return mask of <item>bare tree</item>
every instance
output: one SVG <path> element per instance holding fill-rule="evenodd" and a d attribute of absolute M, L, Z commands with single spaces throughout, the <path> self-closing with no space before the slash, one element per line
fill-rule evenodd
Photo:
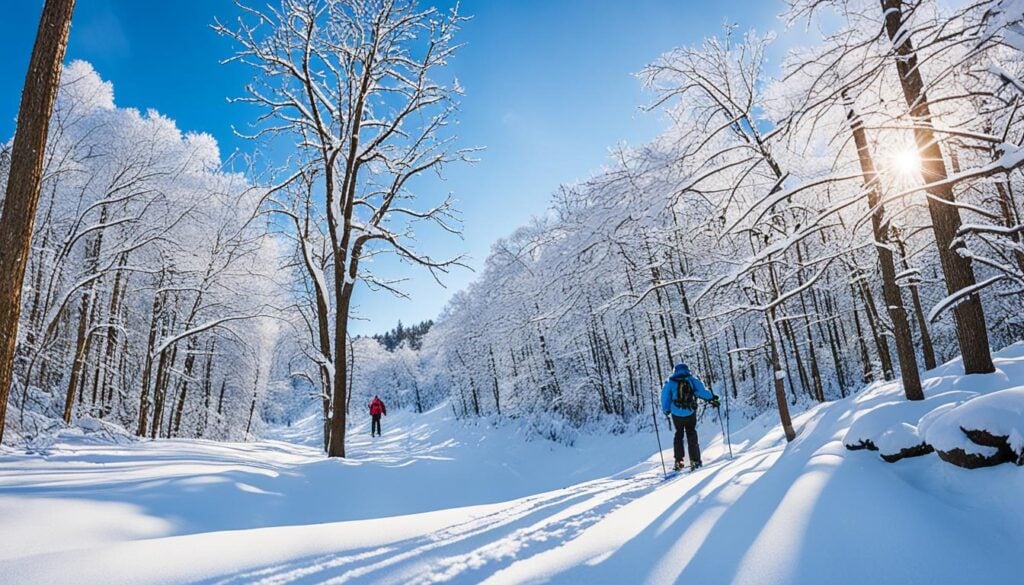
<path fill-rule="evenodd" d="M 454 136 L 446 134 L 460 91 L 456 80 L 444 85 L 433 78 L 458 48 L 453 39 L 463 19 L 455 10 L 445 14 L 435 8 L 420 8 L 416 0 L 282 0 L 277 7 L 261 10 L 238 2 L 242 14 L 235 28 L 217 22 L 213 29 L 237 42 L 240 51 L 231 59 L 252 65 L 258 76 L 240 101 L 264 107 L 263 125 L 254 137 L 289 136 L 295 141 L 299 173 L 315 173 L 321 182 L 315 204 L 322 202 L 331 262 L 333 326 L 332 361 L 323 367 L 331 377 L 331 406 L 328 445 L 328 456 L 345 457 L 348 348 L 346 340 L 353 291 L 357 282 L 399 294 L 396 283 L 370 274 L 359 263 L 368 256 L 387 250 L 404 260 L 428 268 L 435 277 L 460 263 L 460 258 L 438 260 L 411 247 L 414 224 L 427 223 L 456 234 L 459 230 L 450 199 L 422 208 L 412 206 L 411 182 L 419 176 L 468 157 L 468 151 L 454 148 Z"/>

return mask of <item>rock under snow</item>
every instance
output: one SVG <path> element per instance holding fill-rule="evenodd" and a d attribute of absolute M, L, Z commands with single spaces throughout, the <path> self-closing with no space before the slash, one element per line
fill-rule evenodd
<path fill-rule="evenodd" d="M 878 451 L 883 460 L 892 463 L 908 457 L 914 457 L 928 454 L 933 452 L 933 448 L 920 437 L 916 426 L 907 423 L 901 422 L 883 432 L 875 442 Z"/>
<path fill-rule="evenodd" d="M 880 457 L 889 462 L 894 462 L 904 458 L 928 454 L 932 451 L 917 428 L 919 420 L 934 410 L 975 397 L 977 393 L 969 391 L 947 391 L 930 396 L 922 401 L 908 401 L 899 396 L 888 402 L 883 403 L 859 417 L 851 426 L 842 441 L 848 450 L 866 449 L 880 452 Z"/>
<path fill-rule="evenodd" d="M 990 466 L 1011 461 L 1024 466 L 1024 387 L 1016 387 L 976 397 L 956 406 L 944 409 L 929 416 L 925 428 L 920 429 L 927 442 L 933 446 L 943 460 L 962 467 L 973 468 Z"/>

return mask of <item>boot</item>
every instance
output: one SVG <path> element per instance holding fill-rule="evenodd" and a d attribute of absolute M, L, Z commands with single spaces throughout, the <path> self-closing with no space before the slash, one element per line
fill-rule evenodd
<path fill-rule="evenodd" d="M 702 467 L 702 462 L 700 461 L 694 461 L 696 462 L 691 462 L 690 469 L 691 472 L 696 470 Z"/>
<path fill-rule="evenodd" d="M 685 467 L 685 463 L 681 460 L 677 460 L 674 464 L 673 471 L 677 472 L 683 470 Z"/>

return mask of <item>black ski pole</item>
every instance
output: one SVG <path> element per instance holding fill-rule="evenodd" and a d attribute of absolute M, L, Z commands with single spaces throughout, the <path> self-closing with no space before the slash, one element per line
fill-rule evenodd
<path fill-rule="evenodd" d="M 659 456 L 660 456 L 663 469 L 663 475 L 667 478 L 667 468 L 664 459 L 662 444 L 660 440 L 660 434 L 654 401 L 652 399 L 652 416 L 657 439 Z"/>
<path fill-rule="evenodd" d="M 726 431 L 726 435 L 730 453 L 730 458 L 732 458 L 731 441 L 730 417 L 729 406 L 728 389 L 725 393 L 725 408 L 726 418 L 725 423 Z"/>
<path fill-rule="evenodd" d="M 722 417 L 721 411 L 719 407 L 716 407 L 716 409 L 722 430 L 722 432 L 726 439 L 728 447 L 729 454 L 729 458 L 732 459 L 733 455 L 731 447 L 731 440 Z M 728 412 L 728 406 L 725 411 Z"/>

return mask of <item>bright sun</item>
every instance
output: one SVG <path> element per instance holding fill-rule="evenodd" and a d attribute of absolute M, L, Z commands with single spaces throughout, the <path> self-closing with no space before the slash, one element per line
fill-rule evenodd
<path fill-rule="evenodd" d="M 907 149 L 895 153 L 892 157 L 893 168 L 899 173 L 905 175 L 912 175 L 920 172 L 920 158 L 917 149 Z"/>

